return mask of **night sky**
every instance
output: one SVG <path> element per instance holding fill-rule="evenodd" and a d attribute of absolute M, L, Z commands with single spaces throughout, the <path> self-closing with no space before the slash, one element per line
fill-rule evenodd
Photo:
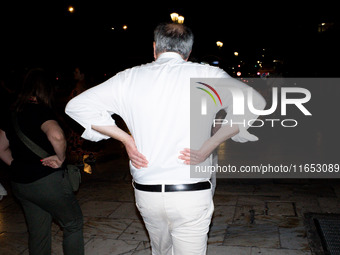
<path fill-rule="evenodd" d="M 212 2 L 196 2 L 192 4 L 169 4 L 165 2 L 147 3 L 126 1 L 119 3 L 115 1 L 33 1 L 1 3 L 1 64 L 2 70 L 21 67 L 46 66 L 59 72 L 80 64 L 101 72 L 115 73 L 126 68 L 152 61 L 152 51 L 153 31 L 156 25 L 161 22 L 170 21 L 170 13 L 176 12 L 184 16 L 186 25 L 192 28 L 195 36 L 195 41 L 191 60 L 200 62 L 209 59 L 216 58 L 229 67 L 234 60 L 233 52 L 238 50 L 240 59 L 250 66 L 254 64 L 265 48 L 268 64 L 277 59 L 283 62 L 285 67 L 283 73 L 293 76 L 338 76 L 339 64 L 339 14 L 335 2 L 329 5 L 326 1 L 316 2 L 308 2 L 300 6 L 295 2 L 280 1 L 260 2 L 239 1 L 231 2 L 216 1 Z M 322 23 L 331 24 L 327 31 L 320 33 L 317 28 Z M 217 48 L 216 41 L 223 41 L 222 50 Z M 74 6 L 74 13 L 67 12 L 70 5 Z M 122 25 L 128 25 L 127 31 L 122 29 Z"/>

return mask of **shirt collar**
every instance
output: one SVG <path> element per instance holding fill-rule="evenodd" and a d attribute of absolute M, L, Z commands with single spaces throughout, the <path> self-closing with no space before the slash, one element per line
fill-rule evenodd
<path fill-rule="evenodd" d="M 165 53 L 161 53 L 161 54 L 157 59 L 157 60 L 162 59 L 166 59 L 166 58 L 183 60 L 182 56 L 179 54 L 175 52 L 163 52 Z"/>

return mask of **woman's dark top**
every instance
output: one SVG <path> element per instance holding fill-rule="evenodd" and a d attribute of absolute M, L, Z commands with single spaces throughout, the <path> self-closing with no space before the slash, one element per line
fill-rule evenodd
<path fill-rule="evenodd" d="M 12 123 L 11 114 L 9 113 L 5 121 L 1 124 L 0 128 L 6 132 L 7 139 L 9 140 L 10 147 L 13 159 L 10 169 L 10 174 L 11 181 L 19 183 L 31 183 L 52 173 L 59 170 L 48 167 L 42 165 L 41 158 L 32 152 L 17 136 Z M 35 143 L 38 145 L 51 155 L 55 155 L 53 148 L 46 135 L 41 129 L 41 125 L 48 120 L 56 120 L 56 117 L 50 109 L 44 105 L 32 103 L 28 103 L 24 107 L 22 111 L 17 114 L 18 123 L 19 127 L 24 134 Z"/>

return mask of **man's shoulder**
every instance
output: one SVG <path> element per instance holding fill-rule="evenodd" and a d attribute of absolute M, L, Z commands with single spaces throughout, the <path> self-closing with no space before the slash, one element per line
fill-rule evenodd
<path fill-rule="evenodd" d="M 202 75 L 214 78 L 214 77 L 219 78 L 224 78 L 231 77 L 224 70 L 216 66 L 212 66 L 208 64 L 204 63 L 193 62 L 189 61 L 185 61 L 185 62 L 176 63 L 177 68 L 179 66 L 184 69 L 193 70 L 197 72 L 202 74 Z M 136 66 L 127 69 L 117 74 L 122 75 L 132 75 L 130 74 L 135 73 L 142 72 L 148 70 L 153 70 L 151 69 L 157 70 L 161 65 L 155 61 Z"/>
<path fill-rule="evenodd" d="M 230 77 L 224 70 L 219 67 L 210 65 L 206 63 L 201 63 L 188 61 L 184 64 L 186 65 L 190 68 L 193 68 L 197 70 L 203 74 L 205 74 L 210 77 L 211 75 L 212 79 L 214 77 L 218 78 L 223 77 L 225 78 Z"/>
<path fill-rule="evenodd" d="M 129 68 L 126 69 L 117 73 L 116 75 L 121 75 L 130 74 L 132 72 L 138 72 L 138 71 L 151 68 L 153 65 L 154 67 L 154 62 L 151 62 L 147 63 L 139 65 Z"/>
<path fill-rule="evenodd" d="M 221 69 L 218 67 L 209 65 L 208 63 L 202 62 L 201 63 L 197 62 L 187 61 L 186 64 L 191 66 L 195 66 L 200 68 L 211 69 Z"/>

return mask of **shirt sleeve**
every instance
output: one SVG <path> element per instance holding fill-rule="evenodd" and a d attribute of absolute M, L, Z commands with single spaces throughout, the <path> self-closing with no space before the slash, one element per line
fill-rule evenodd
<path fill-rule="evenodd" d="M 227 113 L 227 115 L 223 122 L 225 124 L 234 125 L 238 125 L 239 129 L 239 133 L 231 138 L 234 141 L 243 143 L 249 141 L 256 141 L 259 139 L 254 135 L 249 133 L 248 129 L 251 125 L 260 115 L 255 114 L 247 107 L 250 102 L 256 110 L 264 110 L 266 103 L 263 97 L 256 91 L 251 87 L 238 80 L 233 78 L 224 79 L 223 86 L 224 86 L 222 92 L 223 98 L 222 100 L 224 109 Z"/>
<path fill-rule="evenodd" d="M 111 115 L 115 113 L 119 114 L 119 104 L 117 101 L 119 98 L 119 75 L 117 75 L 103 83 L 85 91 L 69 101 L 65 109 L 66 114 L 76 121 L 86 129 L 82 134 L 82 138 L 96 142 L 105 139 L 111 138 L 96 131 L 91 128 L 92 125 L 101 126 L 110 126 L 115 125 L 115 121 L 112 119 Z"/>

